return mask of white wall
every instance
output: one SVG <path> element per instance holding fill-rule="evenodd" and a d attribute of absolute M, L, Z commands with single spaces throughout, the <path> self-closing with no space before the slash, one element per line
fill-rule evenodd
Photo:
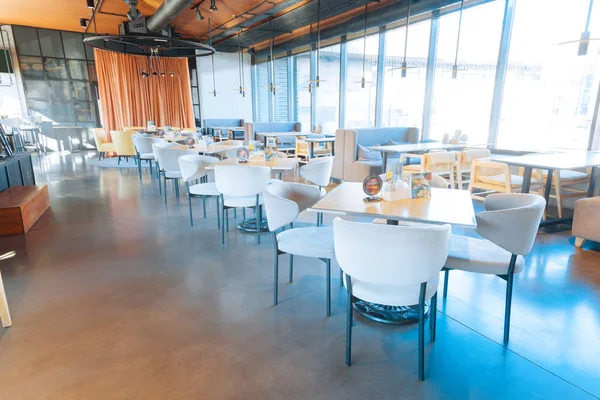
<path fill-rule="evenodd" d="M 228 118 L 243 119 L 248 122 L 252 121 L 252 99 L 251 76 L 250 58 L 249 54 L 244 54 L 244 87 L 247 95 L 243 97 L 239 92 L 240 79 L 239 72 L 239 53 L 218 53 L 214 54 L 215 68 L 215 73 L 217 96 L 212 95 L 213 85 L 211 57 L 197 57 L 198 80 L 200 87 L 201 119 L 218 118 Z"/>

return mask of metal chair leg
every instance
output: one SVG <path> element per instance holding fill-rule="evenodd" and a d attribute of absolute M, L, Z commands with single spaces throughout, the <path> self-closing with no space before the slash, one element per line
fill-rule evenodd
<path fill-rule="evenodd" d="M 234 208 L 234 219 L 237 219 L 237 208 Z"/>
<path fill-rule="evenodd" d="M 222 219 L 220 220 L 224 221 L 222 223 L 221 236 L 221 240 L 222 244 L 224 244 L 225 228 L 225 222 L 226 224 L 225 217 L 225 207 L 224 202 L 223 195 L 220 196 L 221 207 Z"/>
<path fill-rule="evenodd" d="M 202 197 L 203 207 L 203 214 L 205 219 L 207 218 L 206 211 L 206 196 L 203 195 Z"/>
<path fill-rule="evenodd" d="M 340 267 L 340 287 L 343 287 L 343 271 Z"/>
<path fill-rule="evenodd" d="M 292 283 L 293 281 L 293 254 L 290 254 L 289 257 L 289 283 Z"/>
<path fill-rule="evenodd" d="M 141 164 L 141 160 L 139 154 L 138 154 L 136 158 L 138 160 L 137 165 L 139 173 L 140 181 L 142 178 L 142 173 Z"/>
<path fill-rule="evenodd" d="M 260 244 L 260 236 L 262 217 L 262 210 L 259 203 L 260 199 L 259 196 L 261 195 L 256 195 L 256 199 L 257 217 L 256 226 L 257 224 L 256 232 L 257 230 L 257 243 Z"/>
<path fill-rule="evenodd" d="M 419 326 L 418 349 L 418 377 L 420 381 L 424 381 L 424 324 L 425 314 L 424 310 L 426 289 L 427 284 L 426 282 L 421 284 L 420 292 L 419 309 Z"/>
<path fill-rule="evenodd" d="M 514 274 L 514 270 L 517 259 L 517 255 L 512 255 L 506 279 L 507 284 L 506 291 L 505 313 L 504 324 L 504 336 L 503 338 L 504 344 L 507 344 L 509 340 L 510 328 L 511 308 L 512 304 L 512 297 Z"/>
<path fill-rule="evenodd" d="M 186 181 L 186 187 L 188 195 L 189 214 L 190 220 L 190 226 L 193 226 L 193 222 L 192 203 L 192 197 L 190 193 L 189 192 L 189 185 Z"/>
<path fill-rule="evenodd" d="M 149 170 L 151 178 L 153 175 L 153 171 L 152 160 L 148 160 L 149 166 Z"/>
<path fill-rule="evenodd" d="M 430 315 L 429 325 L 430 329 L 430 338 L 431 342 L 435 342 L 436 338 L 436 331 L 437 309 L 437 291 L 432 298 L 431 300 L 429 313 Z"/>
<path fill-rule="evenodd" d="M 274 305 L 276 306 L 278 303 L 278 269 L 279 255 L 276 243 L 275 245 L 274 256 Z"/>
<path fill-rule="evenodd" d="M 165 206 L 167 203 L 167 179 L 165 174 L 164 177 L 164 181 L 163 179 L 164 187 L 164 196 Z"/>
<path fill-rule="evenodd" d="M 242 208 L 242 216 L 243 220 L 246 220 L 246 209 L 244 208 Z"/>
<path fill-rule="evenodd" d="M 331 316 L 331 261 L 329 258 L 326 262 L 326 292 L 327 290 L 326 297 L 327 304 L 326 307 L 326 316 L 329 317 Z"/>
<path fill-rule="evenodd" d="M 449 270 L 445 270 L 444 273 L 444 278 L 443 297 L 446 298 L 447 298 L 448 285 L 449 275 Z"/>
<path fill-rule="evenodd" d="M 216 196 L 216 208 L 218 229 L 221 229 L 221 225 L 220 210 L 220 197 L 218 196 Z"/>
<path fill-rule="evenodd" d="M 100 152 L 98 152 L 98 161 L 101 161 L 102 155 L 102 153 Z"/>
<path fill-rule="evenodd" d="M 120 165 L 121 157 L 122 156 L 118 156 L 118 165 Z"/>
<path fill-rule="evenodd" d="M 349 368 L 351 365 L 351 352 L 352 330 L 353 321 L 352 298 L 352 293 L 351 280 L 350 276 L 346 275 L 347 304 L 347 310 L 346 333 L 346 364 Z"/>

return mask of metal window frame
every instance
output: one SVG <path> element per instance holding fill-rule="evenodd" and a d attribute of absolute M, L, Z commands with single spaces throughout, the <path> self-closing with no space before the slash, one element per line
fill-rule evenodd
<path fill-rule="evenodd" d="M 251 67 L 251 76 L 252 98 L 252 108 L 253 120 L 258 123 L 258 102 L 257 97 L 258 93 L 257 80 L 256 74 L 257 72 L 258 64 L 253 63 Z"/>
<path fill-rule="evenodd" d="M 316 101 L 317 89 L 312 85 L 316 80 L 316 62 L 317 64 L 316 48 L 315 44 L 312 44 L 312 50 L 310 54 L 310 80 L 309 85 L 311 86 L 310 117 L 311 125 L 310 130 L 312 133 L 317 124 Z"/>
<path fill-rule="evenodd" d="M 295 121 L 294 110 L 294 106 L 293 102 L 294 98 L 294 87 L 293 76 L 294 76 L 293 72 L 294 64 L 291 51 L 289 51 L 287 57 L 287 76 L 288 98 L 288 121 Z"/>
<path fill-rule="evenodd" d="M 347 46 L 347 37 L 345 34 L 341 39 L 340 46 L 340 50 L 339 93 L 339 128 L 345 128 L 346 124 L 346 100 L 347 82 L 348 74 L 347 63 L 348 59 Z"/>
<path fill-rule="evenodd" d="M 379 29 L 378 58 L 377 73 L 376 96 L 375 103 L 375 127 L 381 127 L 382 123 L 383 111 L 384 80 L 385 72 L 385 55 L 386 33 L 386 26 L 381 26 Z"/>
<path fill-rule="evenodd" d="M 269 60 L 267 63 L 268 72 L 267 70 L 268 104 L 268 116 L 269 122 L 274 122 L 274 104 L 273 93 L 272 89 L 274 84 L 273 67 L 274 69 L 274 61 L 269 55 Z"/>
<path fill-rule="evenodd" d="M 497 144 L 505 83 L 508 69 L 509 55 L 514 17 L 515 12 L 516 0 L 505 0 L 505 6 L 500 40 L 499 51 L 497 62 L 495 80 L 491 106 L 490 123 L 488 133 L 488 144 L 495 146 Z"/>
<path fill-rule="evenodd" d="M 440 10 L 433 10 L 431 17 L 428 57 L 427 61 L 425 89 L 424 98 L 422 127 L 421 138 L 423 140 L 429 139 L 430 135 L 431 112 L 433 101 L 435 77 L 435 63 L 437 55 L 437 48 L 439 33 L 439 24 Z"/>

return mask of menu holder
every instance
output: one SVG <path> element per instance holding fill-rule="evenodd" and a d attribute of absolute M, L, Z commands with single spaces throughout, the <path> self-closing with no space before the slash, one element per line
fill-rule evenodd
<path fill-rule="evenodd" d="M 238 162 L 241 163 L 247 163 L 249 158 L 249 151 L 247 148 L 243 147 L 237 150 L 237 154 Z"/>
<path fill-rule="evenodd" d="M 411 184 L 412 198 L 417 199 L 427 199 L 431 198 L 431 185 L 432 173 L 423 173 L 421 174 L 411 174 Z"/>
<path fill-rule="evenodd" d="M 363 190 L 367 196 L 362 200 L 365 202 L 377 202 L 381 200 L 381 199 L 378 195 L 382 188 L 382 179 L 377 175 L 370 175 L 364 180 L 363 185 Z"/>

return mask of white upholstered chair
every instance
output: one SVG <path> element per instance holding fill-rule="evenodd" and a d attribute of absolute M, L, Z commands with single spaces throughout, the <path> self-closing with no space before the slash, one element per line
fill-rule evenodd
<path fill-rule="evenodd" d="M 212 182 L 208 182 L 207 178 L 208 172 L 205 167 L 218 163 L 219 159 L 215 157 L 195 155 L 182 155 L 178 160 L 182 176 L 186 186 L 188 196 L 188 200 L 190 221 L 190 225 L 193 226 L 192 197 L 202 198 L 203 206 L 203 215 L 206 219 L 206 197 L 216 197 L 217 222 L 220 229 L 220 213 L 219 200 L 220 194 L 216 187 L 216 183 Z M 201 183 L 192 184 L 192 182 L 199 179 Z"/>
<path fill-rule="evenodd" d="M 172 180 L 174 184 L 174 188 L 176 197 L 179 198 L 179 180 L 182 176 L 178 160 L 180 156 L 188 154 L 193 154 L 193 151 L 183 150 L 176 149 L 172 147 L 163 147 L 153 143 L 153 150 L 157 158 L 159 165 L 159 170 L 163 177 L 164 189 L 164 196 L 165 204 L 167 204 L 167 181 Z"/>
<path fill-rule="evenodd" d="M 141 180 L 142 176 L 141 161 L 147 161 L 149 164 L 150 176 L 153 172 L 152 162 L 155 161 L 152 145 L 163 140 L 159 139 L 160 138 L 145 137 L 141 135 L 133 135 L 133 140 L 136 152 L 137 152 L 138 168 L 140 178 Z"/>
<path fill-rule="evenodd" d="M 311 159 L 309 162 L 300 168 L 300 175 L 307 181 L 318 186 L 322 197 L 326 196 L 326 191 L 325 187 L 329 185 L 330 181 L 334 157 L 321 157 Z M 322 220 L 323 216 L 322 213 L 317 213 L 317 226 L 322 225 Z"/>
<path fill-rule="evenodd" d="M 326 315 L 331 316 L 331 260 L 334 256 L 333 235 L 333 229 L 325 227 L 311 227 L 295 228 L 278 231 L 294 222 L 300 213 L 315 204 L 320 198 L 320 191 L 316 186 L 287 182 L 278 182 L 267 186 L 264 191 L 265 205 L 269 228 L 274 238 L 274 304 L 278 305 L 278 268 L 279 254 L 289 254 L 289 283 L 293 280 L 293 255 L 318 258 L 326 264 Z"/>
<path fill-rule="evenodd" d="M 256 217 L 257 221 L 256 225 L 257 241 L 260 245 L 260 237 L 261 229 L 263 197 L 262 192 L 269 183 L 271 176 L 271 169 L 268 167 L 229 165 L 217 165 L 215 168 L 215 180 L 217 189 L 221 195 L 221 213 L 222 219 L 221 240 L 224 244 L 225 231 L 228 226 L 228 220 L 226 217 L 226 210 L 230 208 L 254 208 L 256 212 Z"/>
<path fill-rule="evenodd" d="M 533 246 L 546 203 L 543 197 L 533 194 L 490 194 L 485 198 L 484 205 L 485 211 L 476 214 L 477 227 L 476 231 L 483 239 L 456 235 L 452 235 L 448 259 L 445 266 L 444 298 L 447 294 L 449 270 L 459 270 L 478 273 L 496 275 L 507 282 L 505 305 L 504 336 L 504 343 L 508 343 L 509 337 L 511 305 L 514 274 L 522 271 L 524 267 L 524 256 L 530 253 Z"/>
<path fill-rule="evenodd" d="M 435 341 L 436 308 L 439 273 L 446 261 L 451 230 L 450 225 L 425 225 L 421 224 L 397 225 L 370 224 L 346 221 L 336 217 L 333 224 L 336 259 L 344 272 L 344 282 L 347 292 L 346 365 L 351 366 L 352 311 L 352 298 L 390 306 L 400 306 L 419 305 L 419 362 L 418 375 L 420 380 L 424 380 L 424 336 L 425 302 L 431 299 L 430 318 L 431 341 Z"/>

